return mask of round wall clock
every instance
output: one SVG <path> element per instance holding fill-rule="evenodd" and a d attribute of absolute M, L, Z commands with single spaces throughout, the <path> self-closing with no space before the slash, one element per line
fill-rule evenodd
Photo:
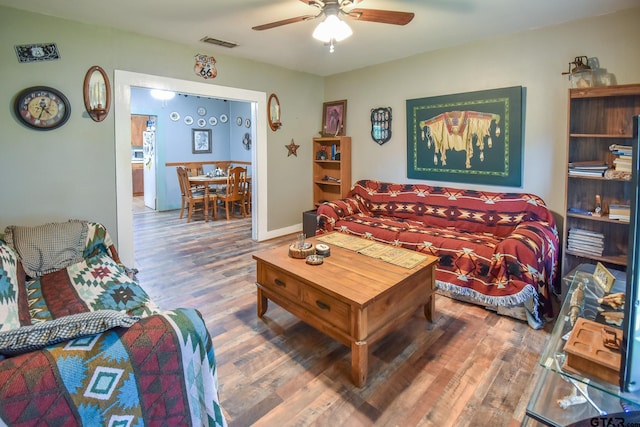
<path fill-rule="evenodd" d="M 70 104 L 67 98 L 60 92 L 53 88 L 42 86 L 36 86 L 22 90 L 16 97 L 14 107 L 15 114 L 19 120 L 27 126 L 39 130 L 49 130 L 57 128 L 63 125 L 70 118 Z"/>
<path fill-rule="evenodd" d="M 189 125 L 193 124 L 194 121 L 192 117 L 190 116 L 185 116 L 184 119 L 184 123 L 187 125 Z"/>
<path fill-rule="evenodd" d="M 238 116 L 236 119 L 236 124 L 239 126 L 241 126 L 243 122 L 243 121 L 242 117 Z"/>
<path fill-rule="evenodd" d="M 205 108 L 201 106 L 197 108 L 197 113 L 199 116 L 203 116 L 206 115 L 206 111 L 207 112 Z"/>
<path fill-rule="evenodd" d="M 171 112 L 169 118 L 173 121 L 178 121 L 180 118 L 180 114 L 178 112 L 174 111 L 175 112 Z"/>
<path fill-rule="evenodd" d="M 217 125 L 218 120 L 217 119 L 217 118 L 212 116 L 212 117 L 209 118 L 209 124 L 213 126 Z"/>
<path fill-rule="evenodd" d="M 198 119 L 197 123 L 199 127 L 205 127 L 207 122 L 206 119 L 202 118 Z"/>
<path fill-rule="evenodd" d="M 222 114 L 220 117 L 220 121 L 223 123 L 226 123 L 228 120 L 228 118 L 226 114 Z"/>

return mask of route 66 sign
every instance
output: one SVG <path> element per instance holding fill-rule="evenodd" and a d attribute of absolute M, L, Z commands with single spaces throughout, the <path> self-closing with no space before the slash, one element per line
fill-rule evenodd
<path fill-rule="evenodd" d="M 382 107 L 378 108 L 371 109 L 371 133 L 372 139 L 380 145 L 384 144 L 390 140 L 392 132 L 391 133 L 392 111 L 391 107 Z"/>
<path fill-rule="evenodd" d="M 195 57 L 195 63 L 194 70 L 195 74 L 200 76 L 205 79 L 217 77 L 217 71 L 215 67 L 216 61 L 213 56 L 208 56 L 200 54 L 196 54 Z"/>

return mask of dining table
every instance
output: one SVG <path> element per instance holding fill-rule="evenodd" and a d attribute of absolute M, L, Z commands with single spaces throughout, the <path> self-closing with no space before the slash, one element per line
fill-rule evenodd
<path fill-rule="evenodd" d="M 227 175 L 216 176 L 214 175 L 210 176 L 206 175 L 198 175 L 196 176 L 189 176 L 188 179 L 190 185 L 199 186 L 204 186 L 204 197 L 207 201 L 210 197 L 211 185 L 227 185 Z M 204 208 L 205 222 L 208 221 L 209 216 L 208 211 L 208 203 L 204 203 Z M 249 185 L 251 182 L 251 177 L 247 175 L 246 180 Z M 215 205 L 213 209 L 216 209 Z"/>

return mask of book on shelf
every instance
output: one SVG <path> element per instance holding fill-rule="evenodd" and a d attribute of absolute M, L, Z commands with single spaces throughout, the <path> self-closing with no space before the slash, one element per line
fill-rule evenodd
<path fill-rule="evenodd" d="M 608 169 L 608 165 L 603 161 L 599 160 L 593 161 L 587 161 L 569 162 L 568 165 L 569 169 L 586 170 L 604 170 Z"/>
<path fill-rule="evenodd" d="M 570 229 L 570 233 L 567 240 L 567 249 L 576 252 L 581 252 L 598 256 L 602 255 L 604 251 L 604 236 L 598 232 L 599 236 L 592 236 L 589 234 L 581 234 L 579 229 L 578 233 L 572 233 Z"/>
<path fill-rule="evenodd" d="M 629 221 L 630 219 L 630 205 L 612 204 L 609 207 L 609 218 L 611 219 Z"/>
<path fill-rule="evenodd" d="M 569 169 L 568 174 L 571 176 L 582 176 L 603 177 L 604 175 L 606 168 L 602 170 L 591 170 L 573 169 Z"/>
<path fill-rule="evenodd" d="M 609 149 L 612 153 L 631 156 L 632 152 L 632 146 L 628 145 L 613 144 L 609 146 Z"/>
<path fill-rule="evenodd" d="M 578 252 L 597 256 L 602 256 L 603 252 L 605 251 L 601 248 L 602 249 L 596 249 L 588 247 L 576 246 L 572 246 L 570 243 L 567 247 L 567 249 L 574 252 Z"/>
<path fill-rule="evenodd" d="M 581 235 L 585 236 L 598 237 L 604 239 L 604 234 L 588 230 L 577 228 L 572 228 L 568 231 L 570 235 Z"/>
<path fill-rule="evenodd" d="M 587 236 L 575 235 L 571 235 L 568 237 L 568 241 L 571 242 L 579 243 L 592 244 L 598 246 L 603 246 L 604 239 L 602 238 L 591 237 Z"/>
<path fill-rule="evenodd" d="M 631 172 L 632 170 L 631 158 L 626 156 L 625 157 L 621 157 L 614 159 L 613 163 L 614 165 L 614 169 L 620 171 L 622 171 Z"/>

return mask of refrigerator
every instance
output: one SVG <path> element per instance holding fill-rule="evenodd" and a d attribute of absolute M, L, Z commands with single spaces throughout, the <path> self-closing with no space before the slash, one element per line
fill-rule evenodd
<path fill-rule="evenodd" d="M 143 133 L 143 166 L 144 188 L 144 203 L 146 207 L 151 209 L 156 210 L 156 144 L 155 123 L 152 119 L 147 122 L 147 129 Z"/>

